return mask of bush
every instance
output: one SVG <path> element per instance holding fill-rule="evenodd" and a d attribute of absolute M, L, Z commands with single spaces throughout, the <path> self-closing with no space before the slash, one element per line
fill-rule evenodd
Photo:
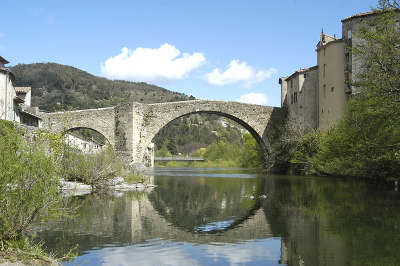
<path fill-rule="evenodd" d="M 111 147 L 107 147 L 107 149 L 95 154 L 85 154 L 76 149 L 66 146 L 64 149 L 64 154 L 62 162 L 62 176 L 65 180 L 82 182 L 91 186 L 93 191 L 97 191 L 104 188 L 109 184 L 110 180 L 122 174 L 124 170 L 124 166 L 120 160 L 116 156 Z"/>
<path fill-rule="evenodd" d="M 38 215 L 42 209 L 47 208 L 51 213 L 55 214 L 59 212 L 59 207 L 61 203 L 61 199 L 58 193 L 58 181 L 56 175 L 56 160 L 54 153 L 46 152 L 43 145 L 46 140 L 44 135 L 39 134 L 35 136 L 34 140 L 30 141 L 25 140 L 21 135 L 23 132 L 17 130 L 12 123 L 0 119 L 0 241 L 2 246 L 6 245 L 9 241 L 14 241 L 22 239 L 28 227 Z"/>

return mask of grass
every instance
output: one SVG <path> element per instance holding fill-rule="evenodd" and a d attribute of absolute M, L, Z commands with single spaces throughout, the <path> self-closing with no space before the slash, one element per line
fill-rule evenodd
<path fill-rule="evenodd" d="M 28 265 L 59 265 L 58 260 L 52 254 L 48 254 L 44 251 L 43 247 L 43 243 L 34 244 L 27 238 L 15 241 L 0 241 L 0 263 L 14 263 L 19 262 Z M 61 259 L 67 259 L 77 257 L 72 250 Z"/>
<path fill-rule="evenodd" d="M 129 184 L 145 183 L 146 181 L 146 177 L 140 174 L 130 173 L 124 177 L 125 182 Z"/>

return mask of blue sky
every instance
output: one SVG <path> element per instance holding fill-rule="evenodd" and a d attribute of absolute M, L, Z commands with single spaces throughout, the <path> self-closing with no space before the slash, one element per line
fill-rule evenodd
<path fill-rule="evenodd" d="M 322 27 L 327 34 L 341 36 L 341 19 L 354 14 L 367 11 L 377 4 L 377 0 L 347 0 L 325 1 L 290 0 L 206 1 L 152 1 L 52 0 L 1 0 L 2 25 L 0 32 L 0 54 L 14 65 L 19 63 L 52 62 L 74 66 L 95 75 L 137 81 L 144 81 L 164 87 L 171 90 L 191 94 L 202 99 L 237 100 L 247 101 L 276 106 L 280 106 L 280 90 L 278 78 L 292 73 L 300 68 L 310 67 L 316 64 L 315 48 Z"/>

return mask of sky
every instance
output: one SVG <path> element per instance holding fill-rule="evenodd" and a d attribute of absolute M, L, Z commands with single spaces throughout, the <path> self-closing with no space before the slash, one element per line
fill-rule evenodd
<path fill-rule="evenodd" d="M 305 0 L 249 0 L 179 1 L 169 0 L 115 1 L 91 0 L 1 0 L 0 55 L 9 61 L 11 65 L 41 62 L 54 62 L 75 67 L 98 76 L 153 84 L 202 99 L 237 101 L 280 107 L 280 94 L 279 77 L 287 76 L 300 69 L 316 65 L 317 59 L 315 49 L 322 28 L 326 34 L 341 36 L 341 19 L 357 13 L 368 11 L 377 4 L 378 0 L 343 0 L 327 1 Z"/>

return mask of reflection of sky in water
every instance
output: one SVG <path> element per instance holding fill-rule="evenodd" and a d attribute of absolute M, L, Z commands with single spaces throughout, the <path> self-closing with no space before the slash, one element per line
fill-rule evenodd
<path fill-rule="evenodd" d="M 219 230 L 223 230 L 227 228 L 232 225 L 235 221 L 234 219 L 230 219 L 232 220 L 218 221 L 212 222 L 205 225 L 199 226 L 196 229 L 195 227 L 195 232 L 207 232 Z M 233 216 L 232 218 L 234 218 Z"/>
<path fill-rule="evenodd" d="M 279 265 L 281 241 L 280 238 L 270 238 L 268 239 L 249 241 L 233 244 L 222 244 L 216 243 L 209 245 L 199 245 L 180 242 L 174 242 L 163 240 L 150 240 L 142 244 L 122 247 L 113 247 L 90 251 L 85 255 L 81 256 L 72 263 L 67 263 L 66 265 L 128 265 L 225 265 Z"/>

